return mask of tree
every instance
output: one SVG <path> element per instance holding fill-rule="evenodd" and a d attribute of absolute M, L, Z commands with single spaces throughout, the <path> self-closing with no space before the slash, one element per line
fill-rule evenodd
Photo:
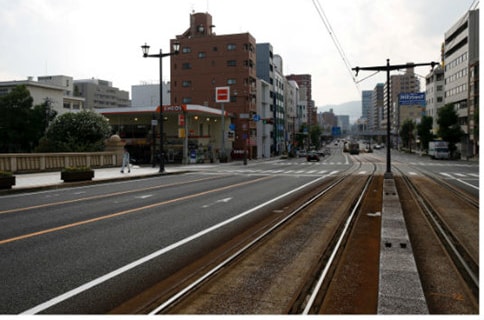
<path fill-rule="evenodd" d="M 44 134 L 48 125 L 56 116 L 56 112 L 52 110 L 48 101 L 40 105 L 36 105 L 32 109 L 33 99 L 25 85 L 15 87 L 9 94 L 0 98 L 0 111 L 2 115 L 0 118 L 0 152 L 30 152 L 34 150 L 39 143 L 39 141 Z"/>
<path fill-rule="evenodd" d="M 110 136 L 111 129 L 107 119 L 103 116 L 91 111 L 82 111 L 77 113 L 65 113 L 55 119 L 48 129 L 42 144 L 39 149 L 42 151 L 57 152 L 89 152 L 102 151 L 104 148 L 104 140 Z"/>
<path fill-rule="evenodd" d="M 423 116 L 420 123 L 418 124 L 417 125 L 417 134 L 420 138 L 421 144 L 423 150 L 428 150 L 428 143 L 434 139 L 434 135 L 431 130 L 433 122 L 433 118 L 429 116 Z"/>
<path fill-rule="evenodd" d="M 415 138 L 414 133 L 415 127 L 415 123 L 412 119 L 408 119 L 404 121 L 402 125 L 399 133 L 402 140 L 402 142 L 403 146 L 408 148 L 411 153 L 411 145 L 413 140 L 414 142 Z"/>
<path fill-rule="evenodd" d="M 451 155 L 454 155 L 456 148 L 456 143 L 460 142 L 461 139 L 464 134 L 458 122 L 458 115 L 454 108 L 454 104 L 447 104 L 438 110 L 438 117 L 437 122 L 439 126 L 438 131 L 438 136 L 449 143 L 449 150 L 451 153 Z"/>
<path fill-rule="evenodd" d="M 308 127 L 306 123 L 303 123 L 300 128 L 298 133 L 296 135 L 296 140 L 298 148 L 300 149 L 304 148 L 305 144 L 306 144 L 305 141 L 307 137 L 307 131 Z"/>
<path fill-rule="evenodd" d="M 322 132 L 321 128 L 317 125 L 315 126 L 311 126 L 310 131 L 310 135 L 311 145 L 315 146 L 317 148 L 315 149 L 320 149 L 321 145 L 321 136 Z"/>
<path fill-rule="evenodd" d="M 21 152 L 29 150 L 31 140 L 28 134 L 29 130 L 28 126 L 33 100 L 29 92 L 25 86 L 16 86 L 10 93 L 0 98 L 0 152 Z"/>

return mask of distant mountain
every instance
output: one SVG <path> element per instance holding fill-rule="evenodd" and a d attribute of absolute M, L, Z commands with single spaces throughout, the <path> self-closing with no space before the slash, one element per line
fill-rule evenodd
<path fill-rule="evenodd" d="M 356 122 L 356 120 L 360 118 L 362 114 L 361 100 L 356 101 L 352 101 L 344 103 L 338 105 L 334 105 L 318 106 L 318 113 L 328 112 L 332 109 L 334 114 L 339 116 L 340 115 L 348 115 L 350 118 L 350 123 L 352 124 Z"/>

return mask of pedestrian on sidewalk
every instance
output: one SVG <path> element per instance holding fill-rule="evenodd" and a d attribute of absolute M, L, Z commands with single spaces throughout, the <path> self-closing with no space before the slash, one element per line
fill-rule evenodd
<path fill-rule="evenodd" d="M 126 147 L 124 147 L 123 159 L 122 162 L 121 173 L 124 173 L 125 166 L 126 167 L 128 168 L 128 173 L 130 173 L 130 155 Z"/>

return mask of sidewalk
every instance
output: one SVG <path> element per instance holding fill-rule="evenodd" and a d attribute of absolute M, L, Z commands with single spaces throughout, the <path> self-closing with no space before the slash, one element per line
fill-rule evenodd
<path fill-rule="evenodd" d="M 132 165 L 130 174 L 125 168 L 125 174 L 121 173 L 119 167 L 104 168 L 94 169 L 95 173 L 92 181 L 74 182 L 65 183 L 60 177 L 60 171 L 23 174 L 16 174 L 16 184 L 10 189 L 4 189 L 0 190 L 0 194 L 12 192 L 20 192 L 33 191 L 42 189 L 66 187 L 72 186 L 85 185 L 102 182 L 133 179 L 160 175 L 159 170 L 159 166 L 153 168 L 149 165 L 143 166 Z M 238 166 L 242 164 L 239 160 L 227 163 L 197 164 L 181 165 L 183 164 L 169 164 L 165 165 L 165 171 L 163 175 L 175 174 L 200 170 L 201 168 L 213 166 Z M 275 158 L 264 158 L 256 160 L 250 160 L 251 164 L 263 161 L 273 160 Z"/>
<path fill-rule="evenodd" d="M 120 172 L 120 168 L 116 167 L 94 169 L 95 172 L 93 180 L 88 182 L 77 182 L 65 183 L 60 177 L 60 171 L 23 174 L 16 174 L 16 183 L 11 190 L 26 191 L 30 189 L 51 188 L 76 185 L 119 180 L 123 180 L 160 175 L 158 167 L 153 168 L 149 166 L 145 167 L 135 166 L 131 166 L 131 172 L 128 174 L 126 168 L 124 174 Z M 174 165 L 165 166 L 165 174 L 173 174 L 190 171 L 190 166 Z"/>

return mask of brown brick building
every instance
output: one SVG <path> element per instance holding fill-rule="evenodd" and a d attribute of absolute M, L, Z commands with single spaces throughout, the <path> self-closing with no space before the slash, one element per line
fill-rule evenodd
<path fill-rule="evenodd" d="M 249 156 L 256 155 L 256 123 L 250 120 L 256 111 L 256 45 L 255 38 L 248 33 L 224 35 L 218 36 L 213 32 L 212 16 L 207 13 L 195 13 L 190 15 L 190 27 L 182 34 L 171 40 L 172 43 L 176 41 L 180 42 L 180 54 L 171 57 L 171 105 L 190 104 L 198 104 L 214 108 L 221 109 L 221 104 L 215 102 L 215 87 L 230 86 L 230 102 L 224 104 L 225 110 L 233 115 L 232 122 L 235 127 L 235 134 L 233 140 L 233 148 L 236 158 L 245 148 Z"/>
<path fill-rule="evenodd" d="M 312 80 L 310 74 L 292 74 L 287 76 L 286 75 L 286 79 L 296 81 L 299 87 L 300 102 L 303 104 L 306 104 L 307 108 L 308 126 L 314 126 L 318 125 L 317 120 L 317 109 L 313 100 L 312 99 Z"/>

